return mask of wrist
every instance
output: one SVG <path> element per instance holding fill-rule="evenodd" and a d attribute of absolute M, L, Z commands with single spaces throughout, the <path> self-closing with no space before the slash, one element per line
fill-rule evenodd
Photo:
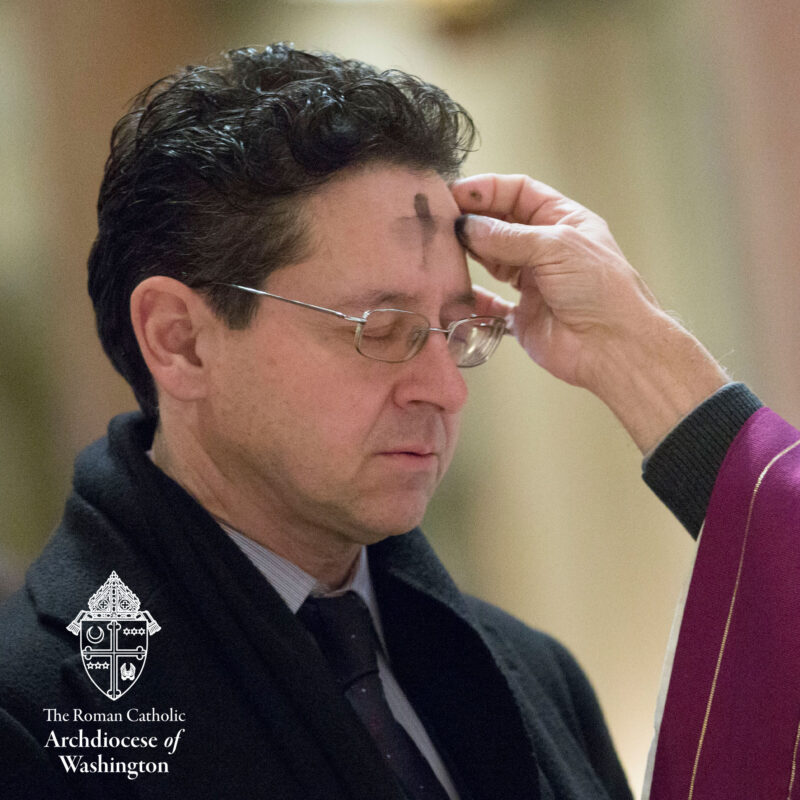
<path fill-rule="evenodd" d="M 644 454 L 649 452 L 689 413 L 729 381 L 728 376 L 702 344 L 676 321 L 660 309 L 651 315 L 634 331 L 623 337 L 611 338 L 605 344 L 592 372 L 592 380 L 585 385 L 612 410 Z"/>

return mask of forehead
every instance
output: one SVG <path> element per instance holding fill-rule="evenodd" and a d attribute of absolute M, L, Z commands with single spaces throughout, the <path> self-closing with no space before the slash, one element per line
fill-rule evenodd
<path fill-rule="evenodd" d="M 459 212 L 446 183 L 442 177 L 431 171 L 419 171 L 400 166 L 377 164 L 359 168 L 344 170 L 312 195 L 310 203 L 314 209 L 328 216 L 347 217 L 352 210 L 372 211 L 376 216 L 389 217 L 422 211 L 417 195 L 424 194 L 429 209 L 436 208 L 432 213 L 446 214 L 454 220 Z"/>
<path fill-rule="evenodd" d="M 355 292 L 360 296 L 370 292 L 393 292 L 422 296 L 469 291 L 469 283 L 464 252 L 455 235 L 454 224 L 459 211 L 444 180 L 434 173 L 414 171 L 398 167 L 373 167 L 342 174 L 309 198 L 304 208 L 310 230 L 311 258 L 274 276 L 282 284 L 284 278 L 303 283 L 310 282 L 316 291 L 344 300 Z"/>

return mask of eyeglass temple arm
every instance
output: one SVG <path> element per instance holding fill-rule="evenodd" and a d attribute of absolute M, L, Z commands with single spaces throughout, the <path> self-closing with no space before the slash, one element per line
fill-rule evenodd
<path fill-rule="evenodd" d="M 251 287 L 230 283 L 218 283 L 214 285 L 224 286 L 237 289 L 258 295 L 265 296 L 298 306 L 308 308 L 332 315 L 351 322 L 362 324 L 366 322 L 366 316 L 359 317 L 351 316 L 335 310 L 304 302 L 288 298 L 262 290 L 258 290 Z M 429 330 L 447 334 L 449 329 L 430 327 Z M 504 334 L 510 334 L 508 324 L 505 325 Z M 483 315 L 472 315 L 472 317 L 478 317 Z M 463 322 L 468 320 L 460 320 Z"/>
<path fill-rule="evenodd" d="M 348 321 L 362 324 L 367 320 L 363 317 L 359 317 L 351 316 L 335 310 L 283 297 L 279 295 L 245 286 L 231 283 L 219 283 L 218 285 L 239 289 L 253 294 L 265 296 L 298 306 L 308 308 L 332 315 Z"/>

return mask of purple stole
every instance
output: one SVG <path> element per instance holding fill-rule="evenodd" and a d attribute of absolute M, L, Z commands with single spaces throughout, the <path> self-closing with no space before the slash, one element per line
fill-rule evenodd
<path fill-rule="evenodd" d="M 767 408 L 761 408 L 747 421 L 727 452 L 714 487 L 700 541 L 680 630 L 655 752 L 650 800 L 727 800 L 800 799 L 800 433 Z"/>

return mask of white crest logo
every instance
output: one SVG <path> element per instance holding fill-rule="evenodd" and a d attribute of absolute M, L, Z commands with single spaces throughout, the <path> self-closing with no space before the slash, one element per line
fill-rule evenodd
<path fill-rule="evenodd" d="M 140 611 L 140 600 L 113 570 L 109 577 L 88 601 L 88 610 L 82 610 L 66 628 L 75 635 L 80 635 L 80 650 L 85 671 L 94 685 L 111 700 L 118 700 L 133 686 L 142 673 L 148 649 L 149 636 L 159 631 L 160 627 L 147 611 Z"/>

